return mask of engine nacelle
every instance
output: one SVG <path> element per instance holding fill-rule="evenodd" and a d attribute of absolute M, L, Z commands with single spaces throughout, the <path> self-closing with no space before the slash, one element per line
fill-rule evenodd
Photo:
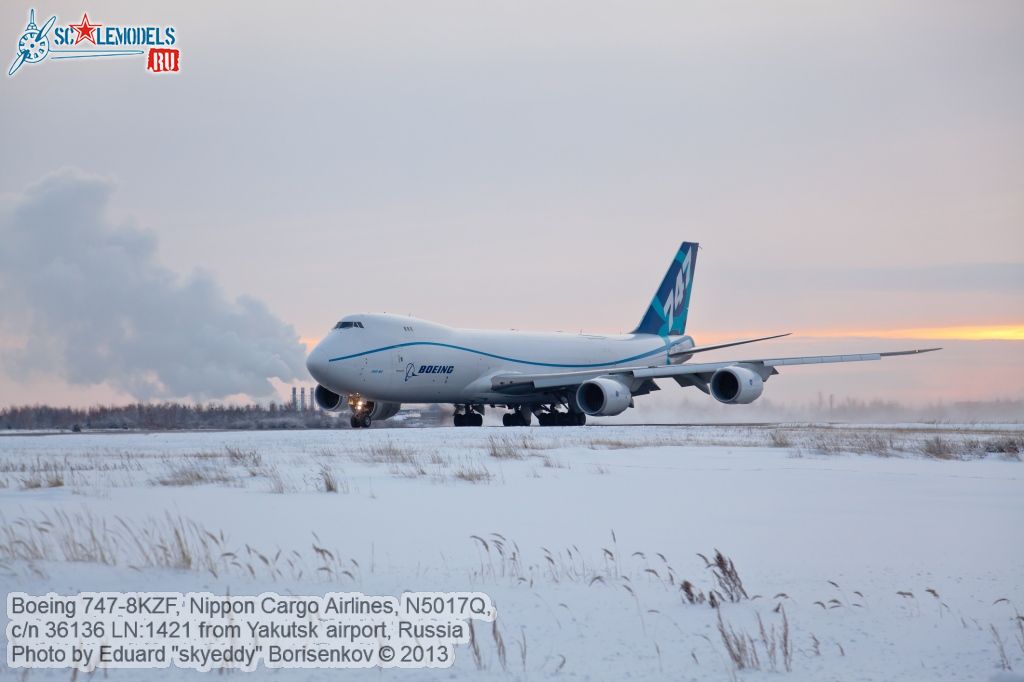
<path fill-rule="evenodd" d="M 329 412 L 338 412 L 346 407 L 346 401 L 338 394 L 333 392 L 321 385 L 317 385 L 313 395 L 315 402 L 320 409 Z"/>
<path fill-rule="evenodd" d="M 709 388 L 712 396 L 718 401 L 728 404 L 748 404 L 760 397 L 763 391 L 764 382 L 759 374 L 743 366 L 732 366 L 719 369 L 712 375 Z"/>
<path fill-rule="evenodd" d="M 585 382 L 578 387 L 576 394 L 576 402 L 583 412 L 591 416 L 612 416 L 620 414 L 630 406 L 632 395 L 628 387 L 618 380 L 605 377 L 600 377 Z"/>
<path fill-rule="evenodd" d="M 385 420 L 393 416 L 399 412 L 401 408 L 401 403 L 373 401 L 367 404 L 370 406 L 369 414 L 372 420 Z"/>

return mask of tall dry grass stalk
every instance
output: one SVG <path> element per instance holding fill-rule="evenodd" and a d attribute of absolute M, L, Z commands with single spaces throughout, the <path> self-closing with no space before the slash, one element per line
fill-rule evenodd
<path fill-rule="evenodd" d="M 204 572 L 216 577 L 235 574 L 278 580 L 320 579 L 337 581 L 345 577 L 356 581 L 359 565 L 315 544 L 312 557 L 296 550 L 264 552 L 250 545 L 232 546 L 223 532 L 216 533 L 193 521 L 167 513 L 162 517 L 130 521 L 121 517 L 104 518 L 87 512 L 73 513 L 57 511 L 8 520 L 0 514 L 0 562 L 23 561 L 83 562 L 140 569 L 153 568 Z"/>
<path fill-rule="evenodd" d="M 990 631 L 992 639 L 995 645 L 999 661 L 1000 670 L 1008 671 L 1012 671 L 1012 667 L 1006 652 L 1004 642 L 994 625 L 990 624 Z"/>
<path fill-rule="evenodd" d="M 506 460 L 521 460 L 526 458 L 529 450 L 532 449 L 533 442 L 529 437 L 523 436 L 518 439 L 508 436 L 490 436 L 488 440 L 488 454 L 495 459 Z"/>

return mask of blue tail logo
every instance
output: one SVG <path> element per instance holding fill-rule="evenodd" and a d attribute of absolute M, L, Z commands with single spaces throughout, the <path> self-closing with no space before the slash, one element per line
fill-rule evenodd
<path fill-rule="evenodd" d="M 686 324 L 697 254 L 698 243 L 683 242 L 680 247 L 640 323 L 632 332 L 639 334 L 656 334 L 661 336 L 680 335 L 685 333 Z"/>

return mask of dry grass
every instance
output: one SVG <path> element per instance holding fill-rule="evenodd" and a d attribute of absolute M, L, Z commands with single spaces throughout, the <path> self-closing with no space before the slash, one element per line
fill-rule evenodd
<path fill-rule="evenodd" d="M 455 479 L 473 483 L 483 483 L 491 481 L 493 476 L 489 470 L 484 465 L 469 461 L 465 461 L 455 470 L 454 475 Z"/>
<path fill-rule="evenodd" d="M 506 648 L 503 637 L 498 626 L 498 621 L 496 617 L 492 622 L 492 637 L 495 643 L 495 649 L 498 657 L 499 663 L 503 671 L 507 671 L 507 659 Z"/>
<path fill-rule="evenodd" d="M 348 492 L 347 484 L 340 485 L 332 469 L 326 464 L 321 464 L 319 472 L 319 477 L 323 492 L 334 493 L 338 493 L 340 488 L 344 488 L 344 493 Z"/>
<path fill-rule="evenodd" d="M 491 457 L 503 460 L 521 460 L 526 458 L 529 450 L 533 449 L 533 442 L 530 438 L 526 436 L 516 439 L 509 436 L 491 436 L 488 441 L 488 452 Z"/>
<path fill-rule="evenodd" d="M 263 469 L 263 473 L 268 483 L 268 492 L 275 494 L 285 494 L 289 489 L 276 466 Z"/>
<path fill-rule="evenodd" d="M 262 456 L 256 450 L 246 451 L 233 447 L 226 447 L 225 453 L 230 463 L 236 466 L 243 466 L 249 469 L 259 469 L 263 463 Z"/>
<path fill-rule="evenodd" d="M 906 446 L 896 440 L 892 434 L 871 431 L 861 432 L 842 431 L 834 433 L 824 432 L 816 434 L 811 440 L 811 447 L 820 454 L 833 454 L 844 453 L 867 454 L 885 457 L 890 456 L 896 451 L 901 450 Z"/>
<path fill-rule="evenodd" d="M 396 464 L 415 464 L 417 459 L 415 453 L 410 449 L 401 447 L 394 444 L 394 442 L 389 440 L 383 443 L 375 443 L 362 450 L 358 459 L 366 463 L 395 465 Z"/>
<path fill-rule="evenodd" d="M 738 633 L 729 625 L 724 622 L 720 610 L 717 611 L 717 628 L 729 659 L 737 670 L 743 670 L 748 669 L 757 670 L 761 667 L 756 645 L 752 637 L 748 634 L 742 632 Z"/>
<path fill-rule="evenodd" d="M 170 465 L 166 473 L 152 480 L 154 484 L 162 486 L 189 486 L 216 483 L 230 483 L 233 479 L 228 475 L 227 470 L 201 466 L 198 462 L 185 462 Z"/>
<path fill-rule="evenodd" d="M 196 571 L 218 576 L 233 574 L 259 578 L 300 580 L 304 577 L 322 579 L 334 582 L 346 577 L 356 581 L 359 566 L 353 560 L 342 560 L 336 553 L 314 544 L 312 555 L 291 551 L 263 552 L 248 544 L 238 548 L 231 546 L 223 532 L 216 533 L 193 521 L 169 514 L 164 517 L 130 521 L 120 517 L 109 519 L 86 512 L 76 513 L 58 511 L 9 520 L 0 515 L 0 562 L 17 561 L 85 562 L 139 569 L 151 568 Z"/>
<path fill-rule="evenodd" d="M 991 439 L 985 443 L 985 451 L 989 453 L 994 453 L 1018 456 L 1024 451 L 1024 437 L 1004 436 Z"/>
<path fill-rule="evenodd" d="M 581 440 L 579 444 L 590 449 L 607 449 L 611 450 L 662 447 L 702 446 L 723 444 L 720 436 L 714 436 L 708 437 L 706 433 L 699 437 L 689 428 L 683 428 L 677 432 L 654 434 L 646 434 L 639 430 L 634 433 L 629 433 L 627 437 L 620 436 L 616 437 L 601 436 L 587 437 Z M 739 429 L 745 432 L 749 429 Z"/>
<path fill-rule="evenodd" d="M 785 448 L 791 447 L 793 445 L 792 441 L 785 431 L 777 430 L 772 430 L 769 435 L 770 443 L 772 447 Z"/>
<path fill-rule="evenodd" d="M 469 640 L 469 645 L 475 667 L 478 671 L 484 668 L 480 649 L 475 630 L 473 619 L 468 620 Z"/>
<path fill-rule="evenodd" d="M 542 467 L 547 468 L 565 469 L 569 467 L 560 460 L 556 458 L 549 455 L 544 455 L 542 459 Z"/>
<path fill-rule="evenodd" d="M 946 460 L 953 459 L 956 452 L 954 445 L 951 441 L 941 436 L 936 435 L 923 441 L 920 447 L 920 452 L 929 457 Z"/>
<path fill-rule="evenodd" d="M 781 622 L 767 627 L 759 612 L 756 613 L 757 625 L 757 637 L 742 630 L 738 631 L 723 619 L 721 608 L 717 610 L 717 629 L 727 656 L 735 671 L 744 670 L 761 670 L 763 665 L 760 650 L 767 661 L 767 669 L 779 673 L 779 663 L 786 672 L 791 672 L 793 651 L 788 618 L 785 609 L 780 605 L 772 611 L 778 613 Z M 812 634 L 816 655 L 820 655 L 817 639 Z M 841 645 L 837 644 L 839 651 L 843 651 Z"/>
<path fill-rule="evenodd" d="M 738 573 L 732 560 L 728 558 L 716 549 L 713 561 L 709 561 L 702 555 L 698 555 L 705 561 L 706 565 L 712 572 L 723 595 L 731 602 L 738 602 L 743 599 L 749 598 Z"/>
<path fill-rule="evenodd" d="M 648 444 L 637 441 L 629 441 L 619 438 L 595 438 L 587 441 L 587 447 L 591 449 L 629 449 Z"/>
<path fill-rule="evenodd" d="M 44 514 L 34 519 L 23 517 L 3 526 L 0 543 L 0 556 L 12 560 L 38 560 L 98 563 L 108 565 L 126 564 L 131 566 L 182 569 L 204 568 L 213 569 L 216 559 L 202 529 L 198 525 L 168 515 L 161 521 L 152 521 L 144 526 L 134 526 L 119 517 L 113 523 L 88 513 L 74 514 L 58 511 L 50 515 Z"/>
<path fill-rule="evenodd" d="M 820 454 L 852 453 L 859 454 L 870 454 L 884 457 L 905 454 L 919 454 L 934 459 L 945 460 L 979 458 L 991 454 L 1001 454 L 1013 460 L 1019 460 L 1024 448 L 1024 437 L 1013 433 L 996 435 L 986 438 L 979 437 L 972 431 L 951 429 L 938 434 L 933 431 L 902 427 L 880 428 L 838 428 L 830 430 L 819 427 L 809 427 L 800 442 L 807 445 Z"/>
<path fill-rule="evenodd" d="M 1012 667 L 1005 649 L 1005 645 L 1003 640 L 995 626 L 990 624 L 990 633 L 998 655 L 1000 669 L 1006 671 L 1012 671 Z"/>
<path fill-rule="evenodd" d="M 428 475 L 426 470 L 416 459 L 412 462 L 399 464 L 397 463 L 389 466 L 389 472 L 394 475 L 404 478 L 417 478 Z"/>
<path fill-rule="evenodd" d="M 64 476 L 62 472 L 54 470 L 44 473 L 37 473 L 20 479 L 22 490 L 31 490 L 45 488 L 52 488 L 63 487 L 65 484 Z"/>

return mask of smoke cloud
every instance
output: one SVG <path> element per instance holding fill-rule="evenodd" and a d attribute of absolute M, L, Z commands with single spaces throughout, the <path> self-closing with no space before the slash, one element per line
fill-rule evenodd
<path fill-rule="evenodd" d="M 5 196 L 0 208 L 0 328 L 17 346 L 0 354 L 6 373 L 19 380 L 41 375 L 56 375 L 74 385 L 108 384 L 139 399 L 166 398 L 215 399 L 237 394 L 263 398 L 273 393 L 271 377 L 287 382 L 304 376 L 304 350 L 293 327 L 276 318 L 260 301 L 244 296 L 230 301 L 208 274 L 196 273 L 184 278 L 157 263 L 157 239 L 151 232 L 112 223 L 106 213 L 114 183 L 73 170 L 63 170 L 46 177 L 19 195 Z"/>

